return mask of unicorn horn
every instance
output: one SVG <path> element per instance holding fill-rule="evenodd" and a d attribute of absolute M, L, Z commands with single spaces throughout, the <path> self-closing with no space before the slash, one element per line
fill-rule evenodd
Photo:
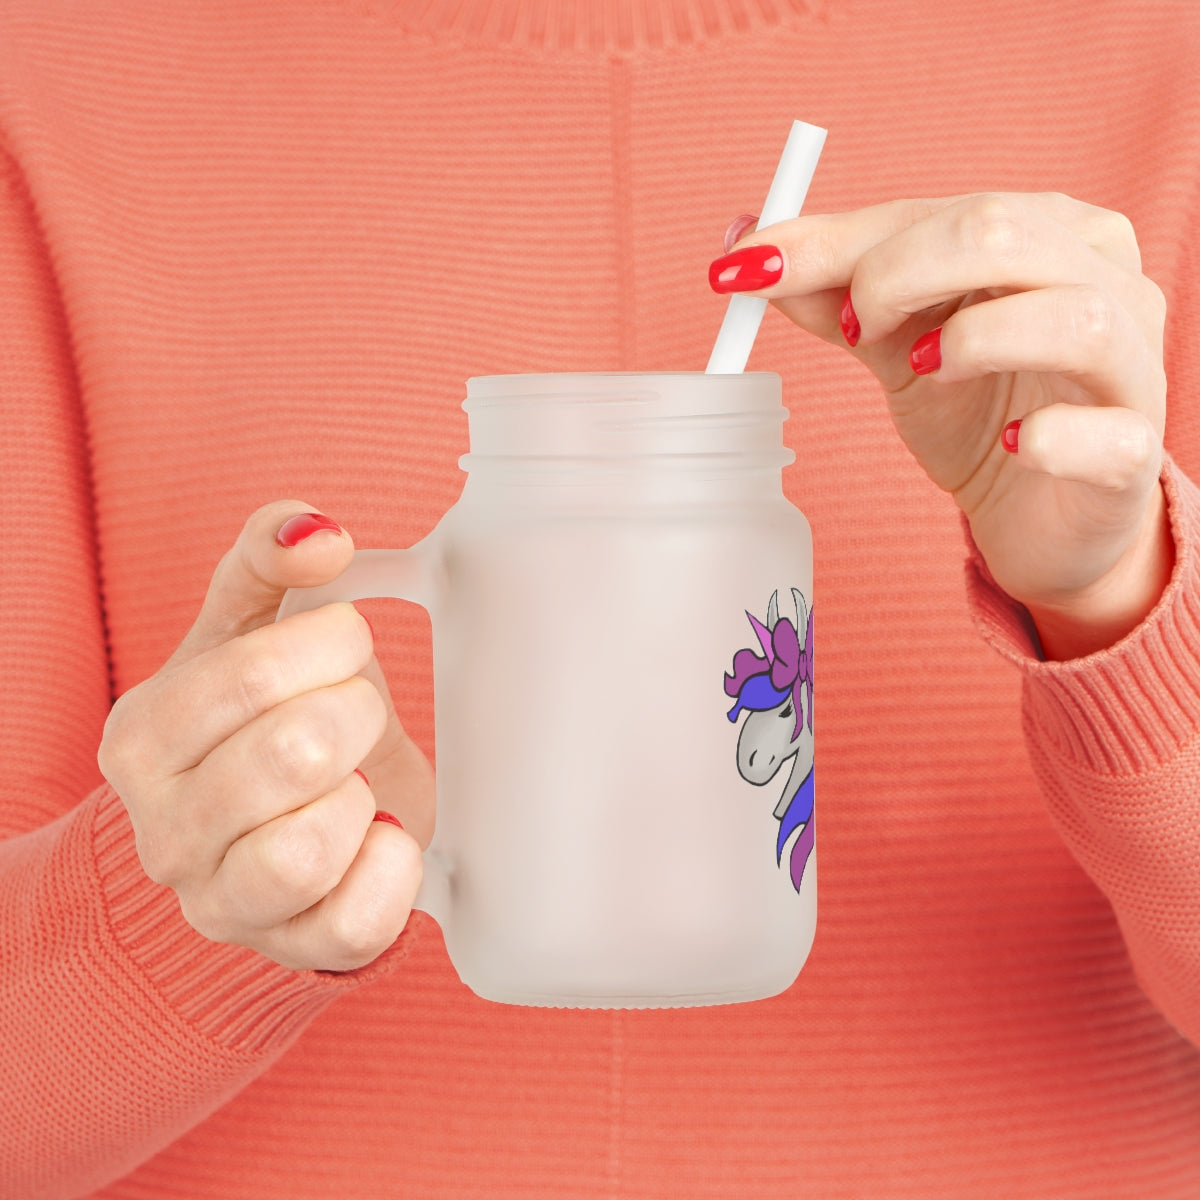
<path fill-rule="evenodd" d="M 793 587 L 791 590 L 794 600 L 797 617 L 797 632 L 803 639 L 803 632 L 806 628 L 807 624 L 807 610 L 803 596 L 799 589 Z"/>
<path fill-rule="evenodd" d="M 769 662 L 774 662 L 774 650 L 770 631 L 752 614 L 747 609 L 746 614 L 755 632 L 759 642 Z"/>

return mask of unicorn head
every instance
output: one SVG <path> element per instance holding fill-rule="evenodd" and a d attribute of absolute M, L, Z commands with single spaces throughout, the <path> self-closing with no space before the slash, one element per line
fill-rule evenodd
<path fill-rule="evenodd" d="M 798 589 L 792 589 L 797 622 L 779 616 L 778 591 L 771 596 L 765 626 L 747 611 L 747 615 L 763 653 L 744 648 L 735 655 L 732 673 L 725 675 L 725 692 L 737 700 L 727 715 L 735 723 L 744 710 L 749 713 L 738 740 L 737 759 L 739 775 L 759 787 L 772 779 L 784 763 L 795 756 L 805 758 L 804 771 L 811 767 L 813 755 L 812 720 L 812 615 Z M 804 630 L 804 640 L 801 644 L 799 630 Z"/>

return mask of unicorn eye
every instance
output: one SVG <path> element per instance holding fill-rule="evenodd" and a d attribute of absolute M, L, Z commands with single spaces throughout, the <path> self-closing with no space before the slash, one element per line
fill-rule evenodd
<path fill-rule="evenodd" d="M 791 717 L 793 713 L 792 703 L 789 701 L 779 713 L 779 718 L 783 719 Z"/>

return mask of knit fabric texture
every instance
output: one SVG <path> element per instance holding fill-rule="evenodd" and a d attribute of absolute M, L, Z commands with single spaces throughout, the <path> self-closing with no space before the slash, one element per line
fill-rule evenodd
<path fill-rule="evenodd" d="M 1200 588 L 1196 557 L 1199 452 L 1200 7 L 1179 2 L 1062 4 L 1009 0 L 945 11 L 910 0 L 306 0 L 302 3 L 0 0 L 0 995 L 0 1196 L 14 1200 L 454 1197 L 458 1200 L 784 1198 L 1191 1200 L 1200 1193 Z M 259 505 L 291 496 L 341 521 L 362 547 L 408 546 L 430 531 L 461 490 L 467 377 L 536 370 L 702 370 L 725 306 L 704 281 L 730 218 L 757 209 L 793 118 L 830 130 L 806 208 L 836 212 L 899 197 L 1000 190 L 1064 192 L 1131 217 L 1148 273 L 1167 293 L 1170 407 L 1164 475 L 1178 559 L 1169 589 L 1150 618 L 1116 647 L 1071 663 L 1040 662 L 1027 615 L 995 586 L 949 499 L 928 481 L 897 438 L 876 382 L 853 358 L 768 311 L 749 366 L 782 375 L 795 461 L 784 487 L 814 527 L 820 904 L 816 947 L 794 987 L 766 1002 L 698 1009 L 605 1012 L 523 1008 L 480 1001 L 456 978 L 436 924 L 420 915 L 376 964 L 342 976 L 295 971 L 198 936 L 141 869 L 124 805 L 100 777 L 95 757 L 111 700 L 158 670 L 193 622 L 215 564 Z M 433 757 L 429 621 L 414 605 L 363 602 L 402 721 Z"/>

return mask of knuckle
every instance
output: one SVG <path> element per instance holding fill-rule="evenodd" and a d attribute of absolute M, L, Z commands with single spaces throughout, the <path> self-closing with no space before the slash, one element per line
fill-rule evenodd
<path fill-rule="evenodd" d="M 1066 335 L 1075 343 L 1094 353 L 1110 345 L 1113 336 L 1119 323 L 1116 302 L 1110 294 L 1099 289 L 1083 286 L 1072 289 L 1065 306 L 1064 321 Z"/>
<path fill-rule="evenodd" d="M 1138 248 L 1138 240 L 1133 222 L 1126 214 L 1112 210 L 1102 210 L 1099 218 L 1101 235 L 1106 242 L 1137 252 Z"/>
<path fill-rule="evenodd" d="M 279 723 L 265 736 L 260 748 L 267 770 L 287 786 L 299 791 L 307 791 L 320 784 L 332 769 L 335 753 L 326 725 L 317 716 L 306 713 L 295 713 Z"/>
<path fill-rule="evenodd" d="M 111 708 L 105 723 L 97 755 L 97 762 L 102 774 L 111 783 L 117 779 L 137 774 L 145 758 L 142 733 L 144 728 L 139 709 L 140 685 L 118 698 Z"/>
<path fill-rule="evenodd" d="M 148 828 L 137 826 L 135 830 L 135 846 L 144 872 L 151 881 L 164 886 L 175 888 L 181 885 L 187 874 L 187 859 L 180 853 L 176 840 L 163 828 Z"/>
<path fill-rule="evenodd" d="M 1112 415 L 1121 419 L 1106 421 L 1102 432 L 1098 432 L 1089 448 L 1091 459 L 1099 465 L 1092 481 L 1095 486 L 1114 493 L 1124 492 L 1142 487 L 1150 473 L 1156 474 L 1161 457 L 1161 442 L 1151 423 L 1141 415 L 1127 409 Z"/>
<path fill-rule="evenodd" d="M 1102 255 L 1128 269 L 1141 270 L 1141 251 L 1133 221 L 1125 213 L 1094 206 L 1088 206 L 1086 219 L 1080 231 L 1083 240 Z"/>
<path fill-rule="evenodd" d="M 1052 219 L 1063 225 L 1070 225 L 1079 221 L 1080 213 L 1091 207 L 1066 193 L 1052 190 L 1031 193 L 1030 197 L 1035 207 L 1045 213 Z"/>
<path fill-rule="evenodd" d="M 1030 241 L 1030 232 L 1022 213 L 1009 198 L 996 194 L 985 194 L 974 198 L 965 210 L 962 219 L 962 230 L 964 241 L 970 249 L 997 261 L 1009 261 L 1021 258 L 1027 251 Z"/>
<path fill-rule="evenodd" d="M 100 743 L 97 750 L 97 765 L 104 779 L 115 786 L 120 778 L 125 774 L 124 767 L 130 757 L 129 748 L 117 726 L 111 713 L 105 724 Z"/>
<path fill-rule="evenodd" d="M 1161 441 L 1156 431 L 1149 421 L 1140 417 L 1126 421 L 1121 435 L 1122 449 L 1121 457 L 1129 466 L 1131 475 L 1141 477 L 1151 465 L 1156 467 L 1161 457 Z"/>
<path fill-rule="evenodd" d="M 355 966 L 370 962 L 386 949 L 396 935 L 385 908 L 377 905 L 353 906 L 341 906 L 329 917 L 329 935 L 339 957 L 348 965 Z"/>
<path fill-rule="evenodd" d="M 279 703 L 284 694 L 282 665 L 277 655 L 253 644 L 244 643 L 234 676 L 234 683 L 238 701 L 249 714 L 263 712 Z"/>

